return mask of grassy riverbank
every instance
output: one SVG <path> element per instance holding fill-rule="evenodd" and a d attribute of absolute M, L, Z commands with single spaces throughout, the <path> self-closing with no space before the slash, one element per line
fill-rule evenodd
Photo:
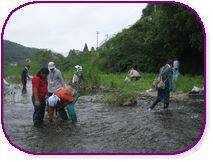
<path fill-rule="evenodd" d="M 106 98 L 106 102 L 110 104 L 122 105 L 124 103 L 128 100 L 132 98 L 136 98 L 138 94 L 138 93 L 143 92 L 147 90 L 152 88 L 154 90 L 152 87 L 152 83 L 156 75 L 157 74 L 153 74 L 143 73 L 141 79 L 137 81 L 128 82 L 124 81 L 125 75 L 126 74 L 105 74 L 101 75 L 101 84 L 110 89 L 114 89 L 115 90 L 113 93 L 109 93 Z M 193 87 L 193 86 L 202 87 L 203 87 L 203 77 L 201 76 L 191 77 L 193 76 L 181 76 L 178 80 L 174 80 L 173 83 L 173 93 L 175 94 L 186 93 L 190 92 Z"/>
<path fill-rule="evenodd" d="M 121 105 L 131 98 L 136 98 L 139 93 L 147 90 L 152 88 L 152 83 L 157 74 L 150 73 L 142 73 L 141 78 L 137 81 L 132 81 L 130 82 L 124 81 L 126 74 L 124 73 L 112 73 L 108 74 L 96 69 L 96 68 L 89 67 L 84 69 L 84 80 L 80 86 L 76 87 L 82 94 L 85 94 L 93 92 L 94 93 L 98 92 L 107 94 L 102 101 L 108 104 Z M 184 76 L 180 76 L 178 80 L 173 80 L 173 93 L 177 94 L 182 93 L 187 93 L 195 86 L 199 87 L 203 87 L 203 76 L 192 76 L 186 75 Z M 21 67 L 16 67 L 16 68 L 7 66 L 4 71 L 7 75 L 7 80 L 11 83 L 20 83 L 20 76 L 22 69 Z M 66 83 L 70 82 L 75 69 L 71 69 L 64 72 L 62 71 Z M 31 66 L 30 75 L 33 75 L 39 68 L 35 66 Z"/>
<path fill-rule="evenodd" d="M 156 74 L 150 73 L 142 73 L 141 78 L 137 81 L 132 81 L 130 82 L 124 81 L 126 74 L 122 73 L 120 74 L 116 73 L 112 73 L 108 74 L 99 72 L 97 71 L 93 73 L 92 71 L 90 72 L 85 73 L 85 79 L 86 85 L 98 87 L 96 86 L 102 86 L 109 89 L 112 89 L 120 91 L 137 92 L 144 91 L 149 89 L 152 88 L 152 83 L 154 79 L 156 76 Z M 187 75 L 185 76 L 180 76 L 178 80 L 173 80 L 173 92 L 178 93 L 186 93 L 190 91 L 193 87 L 193 86 L 202 87 L 203 87 L 203 77 L 201 76 L 196 76 L 192 77 L 192 76 Z"/>
<path fill-rule="evenodd" d="M 147 90 L 151 88 L 152 88 L 152 83 L 154 79 L 156 76 L 156 74 L 150 73 L 142 73 L 141 76 L 140 80 L 136 81 L 128 82 L 124 81 L 126 74 L 124 73 L 113 73 L 107 74 L 96 69 L 98 68 L 86 67 L 88 68 L 84 68 L 84 78 L 85 78 L 83 83 L 82 86 L 87 87 L 105 87 L 106 89 L 110 89 L 119 91 L 130 92 L 138 92 Z M 180 76 L 178 80 L 174 80 L 173 83 L 173 92 L 178 93 L 184 93 L 188 92 L 195 86 L 199 87 L 203 87 L 203 76 L 193 76 L 187 75 L 183 76 L 184 75 Z M 12 83 L 20 83 L 20 79 L 22 70 L 22 67 L 14 67 L 6 66 L 4 70 L 4 74 L 9 82 Z M 70 82 L 72 78 L 73 72 L 74 74 L 74 69 L 71 69 L 64 72 L 62 71 L 63 74 L 66 82 Z M 39 68 L 38 65 L 35 65 L 31 66 L 29 74 L 33 76 Z"/>
<path fill-rule="evenodd" d="M 142 73 L 140 80 L 130 82 L 124 81 L 126 74 L 122 73 L 121 74 L 115 73 L 106 74 L 99 71 L 91 70 L 85 70 L 85 79 L 83 83 L 81 84 L 80 89 L 84 89 L 82 90 L 97 92 L 99 89 L 102 93 L 104 88 L 104 92 L 107 92 L 104 101 L 105 102 L 109 104 L 117 105 L 121 105 L 131 98 L 136 98 L 138 94 L 152 88 L 152 83 L 154 79 L 156 76 L 156 74 L 148 73 Z M 173 83 L 173 92 L 171 93 L 177 94 L 186 93 L 190 92 L 193 87 L 193 86 L 202 87 L 203 87 L 203 77 L 201 76 L 191 76 L 187 75 L 185 76 L 180 76 L 178 80 L 174 80 Z"/>

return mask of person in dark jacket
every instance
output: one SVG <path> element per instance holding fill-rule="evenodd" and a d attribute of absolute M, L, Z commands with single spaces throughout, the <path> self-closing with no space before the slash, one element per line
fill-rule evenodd
<path fill-rule="evenodd" d="M 165 88 L 163 89 L 158 89 L 157 96 L 155 100 L 150 107 L 150 109 L 153 109 L 158 103 L 159 102 L 162 100 L 164 100 L 164 104 L 163 108 L 165 109 L 168 108 L 169 104 L 170 94 L 170 84 L 172 81 L 172 69 L 171 64 L 172 66 L 172 60 L 167 61 L 167 64 L 162 67 L 161 67 L 159 76 L 160 75 L 162 75 L 162 80 L 165 84 Z"/>
<path fill-rule="evenodd" d="M 22 90 L 22 94 L 25 94 L 27 91 L 26 86 L 27 82 L 27 78 L 28 80 L 30 78 L 28 74 L 28 73 L 30 66 L 28 65 L 26 66 L 25 67 L 22 72 L 21 79 L 23 87 Z"/>

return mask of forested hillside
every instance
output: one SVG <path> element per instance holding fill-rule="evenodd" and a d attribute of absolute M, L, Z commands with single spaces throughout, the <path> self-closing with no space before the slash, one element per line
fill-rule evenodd
<path fill-rule="evenodd" d="M 149 4 L 143 11 L 141 18 L 133 25 L 129 29 L 125 29 L 104 44 L 100 50 L 101 61 L 100 64 L 102 69 L 111 72 L 122 72 L 127 71 L 131 66 L 143 72 L 157 72 L 162 65 L 169 59 L 180 59 L 180 71 L 184 74 L 203 74 L 204 60 L 204 51 L 203 47 L 204 35 L 200 22 L 192 11 L 177 5 L 169 4 Z"/>
<path fill-rule="evenodd" d="M 31 59 L 38 51 L 39 53 L 40 49 L 34 48 L 32 48 L 26 47 L 17 43 L 9 41 L 10 40 L 4 40 L 4 60 L 6 63 L 11 62 L 19 62 L 26 61 L 24 60 L 28 58 Z"/>
<path fill-rule="evenodd" d="M 31 48 L 6 40 L 4 40 L 4 54 L 3 52 L 4 58 L 4 76 L 6 77 L 12 75 L 20 75 L 22 70 L 24 66 L 29 65 L 31 66 L 30 70 L 30 74 L 32 75 L 36 73 L 41 67 L 47 66 L 48 62 L 53 61 L 61 68 L 64 66 L 65 58 L 64 56 L 58 53 L 45 49 Z M 13 68 L 10 64 L 12 63 L 17 63 L 17 68 Z"/>

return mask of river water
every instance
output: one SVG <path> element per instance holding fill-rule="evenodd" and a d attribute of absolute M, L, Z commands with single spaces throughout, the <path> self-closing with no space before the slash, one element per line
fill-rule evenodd
<path fill-rule="evenodd" d="M 26 95 L 21 95 L 21 90 L 19 85 L 13 85 L 12 90 L 5 94 L 3 112 L 4 118 L 4 127 L 11 142 L 16 145 L 29 152 L 40 153 L 64 153 L 62 152 L 71 153 L 168 153 L 180 151 L 192 145 L 197 139 L 203 126 L 204 108 L 202 100 L 191 100 L 187 97 L 179 98 L 172 98 L 170 106 L 168 110 L 163 110 L 161 103 L 153 110 L 149 112 L 148 108 L 154 98 L 148 94 L 143 93 L 139 96 L 137 105 L 132 107 L 125 107 L 111 106 L 98 102 L 101 95 L 93 95 L 81 96 L 75 107 L 78 119 L 77 123 L 73 125 L 71 121 L 63 122 L 60 117 L 56 117 L 55 122 L 49 124 L 47 114 L 45 115 L 43 127 L 39 128 L 34 127 L 32 122 L 33 108 L 31 100 L 31 85 L 27 84 L 28 92 Z"/>

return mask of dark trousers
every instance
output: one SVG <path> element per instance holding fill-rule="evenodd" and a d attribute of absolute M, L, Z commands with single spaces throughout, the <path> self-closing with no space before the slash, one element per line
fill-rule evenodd
<path fill-rule="evenodd" d="M 72 121 L 72 122 L 76 122 L 77 120 L 77 116 L 74 108 L 75 104 L 80 96 L 78 93 L 74 98 L 74 100 L 66 106 L 68 113 L 69 116 Z M 68 120 L 68 117 L 66 112 L 64 108 L 60 108 L 58 112 L 59 112 L 59 114 L 63 120 Z"/>
<path fill-rule="evenodd" d="M 167 80 L 165 84 L 165 89 L 161 90 L 163 89 L 158 90 L 157 94 L 157 98 L 156 99 L 153 103 L 150 108 L 152 109 L 159 103 L 157 102 L 161 102 L 163 99 L 164 103 L 164 108 L 167 108 L 169 104 L 170 94 L 169 85 L 169 81 Z"/>
<path fill-rule="evenodd" d="M 36 97 L 32 96 L 32 100 L 34 108 L 33 119 L 33 121 L 34 125 L 39 124 L 43 122 L 43 120 L 45 113 L 45 105 L 46 107 L 45 97 L 42 97 L 40 100 L 40 104 L 39 106 L 35 106 L 35 98 Z"/>
<path fill-rule="evenodd" d="M 26 83 L 23 83 L 22 94 L 25 94 L 27 91 L 26 87 Z"/>

